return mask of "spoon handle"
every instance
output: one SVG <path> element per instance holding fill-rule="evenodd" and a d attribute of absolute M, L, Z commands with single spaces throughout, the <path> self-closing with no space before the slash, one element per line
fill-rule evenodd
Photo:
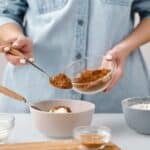
<path fill-rule="evenodd" d="M 23 53 L 16 49 L 11 47 L 11 51 L 10 49 L 9 53 L 13 54 L 11 55 L 20 56 L 24 58 L 25 60 L 26 58 Z"/>
<path fill-rule="evenodd" d="M 11 46 L 7 46 L 11 48 L 10 49 L 9 53 L 10 53 L 15 56 L 19 56 L 22 57 L 30 64 L 35 68 L 39 70 L 39 71 L 43 73 L 47 76 L 49 77 L 49 74 L 44 70 L 40 67 L 26 58 L 22 52 L 21 52 L 17 49 L 11 47 Z M 5 43 L 5 45 L 6 45 L 6 44 Z M 2 51 L 1 50 L 1 52 L 2 52 Z"/>
<path fill-rule="evenodd" d="M 15 99 L 19 101 L 23 101 L 26 102 L 26 99 L 24 97 L 17 93 L 3 86 L 0 86 L 0 93 L 4 94 L 5 95 Z"/>
<path fill-rule="evenodd" d="M 26 58 L 24 55 L 25 54 L 22 54 L 19 50 L 12 48 L 11 47 L 10 53 L 16 56 L 20 56 L 24 58 L 25 59 L 27 59 L 25 60 L 35 68 L 39 70 L 39 71 L 43 73 L 47 76 L 49 77 L 48 73 L 40 67 Z"/>
<path fill-rule="evenodd" d="M 32 62 L 27 59 L 26 60 L 27 62 L 37 69 L 41 72 L 44 73 L 49 79 L 49 74 L 44 70 L 40 67 L 39 66 Z"/>

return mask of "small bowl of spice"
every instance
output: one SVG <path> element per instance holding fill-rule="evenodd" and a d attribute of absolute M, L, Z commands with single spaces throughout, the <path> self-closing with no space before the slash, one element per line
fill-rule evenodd
<path fill-rule="evenodd" d="M 78 142 L 80 143 L 82 148 L 89 150 L 87 149 L 93 150 L 98 149 L 102 149 L 110 142 L 111 136 L 111 132 L 109 128 L 105 127 L 83 126 L 75 128 L 74 133 L 74 137 L 77 141 Z"/>
<path fill-rule="evenodd" d="M 123 112 L 125 116 L 126 121 L 129 127 L 139 133 L 144 134 L 150 135 L 150 97 L 143 97 L 145 98 L 138 97 L 134 97 L 132 98 L 128 98 L 122 101 Z"/>
<path fill-rule="evenodd" d="M 102 91 L 107 88 L 111 81 L 115 68 L 115 63 L 112 61 L 107 61 L 101 56 L 92 56 L 90 57 L 86 57 L 78 60 L 72 63 L 67 67 L 65 72 L 70 79 L 71 79 L 72 85 L 73 90 L 74 90 L 82 94 L 94 94 Z"/>

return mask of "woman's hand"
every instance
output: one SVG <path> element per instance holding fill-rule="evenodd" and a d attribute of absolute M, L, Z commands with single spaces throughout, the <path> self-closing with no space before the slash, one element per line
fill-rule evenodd
<path fill-rule="evenodd" d="M 21 51 L 25 56 L 26 57 L 31 61 L 33 61 L 32 48 L 32 40 L 29 38 L 24 36 L 24 35 L 20 35 L 14 38 L 8 39 L 6 42 L 10 43 L 12 47 L 13 47 Z M 26 63 L 25 59 L 20 57 L 21 56 L 15 56 L 9 53 L 9 47 L 3 46 L 5 45 L 0 45 L 0 50 L 5 52 L 6 59 L 11 63 L 15 65 L 22 65 L 26 64 Z"/>
<path fill-rule="evenodd" d="M 124 65 L 127 58 L 129 54 L 129 52 L 125 50 L 118 46 L 119 47 L 114 47 L 113 49 L 109 50 L 105 57 L 104 58 L 105 61 L 114 61 L 116 64 L 116 68 L 112 78 L 112 82 L 110 84 L 104 91 L 105 92 L 107 92 L 111 90 L 118 82 L 122 77 L 124 72 Z"/>
<path fill-rule="evenodd" d="M 150 19 L 143 19 L 134 30 L 131 34 L 130 34 L 121 42 L 115 47 L 109 51 L 106 55 L 105 59 L 107 60 L 111 59 L 115 61 L 116 63 L 116 70 L 113 76 L 112 82 L 111 83 L 107 89 L 104 91 L 106 92 L 111 90 L 117 83 L 123 75 L 124 70 L 124 66 L 126 59 L 130 53 L 134 52 L 134 50 L 143 44 L 144 44 L 150 41 L 150 29 L 149 31 L 150 23 Z"/>

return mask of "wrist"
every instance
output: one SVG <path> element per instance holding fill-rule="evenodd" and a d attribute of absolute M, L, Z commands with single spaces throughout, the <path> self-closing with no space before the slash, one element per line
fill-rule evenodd
<path fill-rule="evenodd" d="M 116 51 L 126 58 L 132 53 L 132 49 L 128 47 L 129 46 L 123 43 L 121 43 L 117 45 L 112 49 L 115 51 Z"/>

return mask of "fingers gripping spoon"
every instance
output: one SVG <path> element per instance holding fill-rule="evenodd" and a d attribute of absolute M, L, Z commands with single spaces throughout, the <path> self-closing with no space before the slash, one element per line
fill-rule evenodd
<path fill-rule="evenodd" d="M 22 52 L 17 49 L 12 47 L 11 44 L 0 39 L 0 44 L 5 46 L 4 50 L 2 51 L 1 49 L 0 52 L 7 53 L 9 53 L 15 56 L 19 56 L 23 58 L 23 60 L 24 58 L 26 62 L 30 64 L 37 69 L 42 72 L 47 76 L 49 77 L 48 73 L 40 67 L 34 63 L 33 62 L 31 59 L 29 59 L 26 57 L 25 56 Z"/>
<path fill-rule="evenodd" d="M 36 64 L 31 61 L 31 60 L 26 57 L 25 57 L 23 53 L 17 49 L 11 47 L 11 45 L 4 42 L 3 41 L 3 45 L 6 45 L 4 53 L 5 52 L 7 52 L 15 56 L 19 56 L 23 58 L 23 60 L 24 58 L 26 62 L 30 64 L 35 68 L 39 70 L 39 71 L 43 73 L 48 77 L 49 81 L 49 83 L 58 88 L 63 89 L 70 89 L 72 88 L 72 84 L 71 81 L 65 74 L 61 73 L 56 75 L 57 76 L 51 77 L 50 77 L 48 73 L 43 69 Z M 1 40 L 0 43 L 2 43 Z M 0 52 L 2 52 L 1 50 Z"/>
<path fill-rule="evenodd" d="M 31 59 L 26 58 L 23 53 L 22 54 L 19 50 L 12 48 L 8 51 L 8 52 L 12 54 L 12 55 L 19 56 L 26 60 L 26 62 L 30 64 L 37 69 L 43 73 L 47 76 L 49 77 L 48 73 L 40 67 L 31 61 L 29 60 Z"/>
<path fill-rule="evenodd" d="M 16 56 L 20 56 L 22 57 L 30 64 L 41 72 L 45 74 L 48 78 L 49 79 L 49 83 L 58 88 L 63 89 L 70 89 L 72 88 L 72 84 L 71 81 L 65 74 L 61 73 L 58 74 L 52 77 L 50 77 L 48 73 L 40 67 L 34 63 L 32 62 L 23 55 L 19 50 L 12 48 L 9 52 L 14 55 Z"/>

